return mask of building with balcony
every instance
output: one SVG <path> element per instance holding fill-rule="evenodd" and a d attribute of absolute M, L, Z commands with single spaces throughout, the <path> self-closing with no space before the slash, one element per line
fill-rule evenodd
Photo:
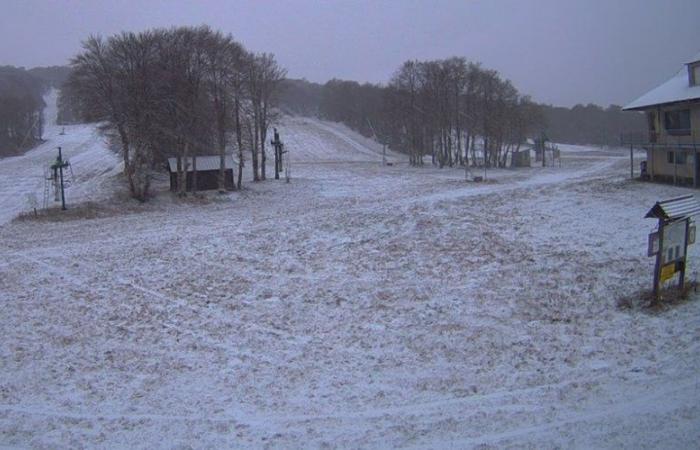
<path fill-rule="evenodd" d="M 642 164 L 642 176 L 654 181 L 670 182 L 677 184 L 700 187 L 700 159 L 697 154 L 700 149 L 700 53 L 698 53 L 672 78 L 638 98 L 622 109 L 629 111 L 641 111 L 646 113 L 648 128 L 639 132 L 625 133 L 622 137 L 622 144 L 645 149 L 647 157 L 646 162 Z"/>

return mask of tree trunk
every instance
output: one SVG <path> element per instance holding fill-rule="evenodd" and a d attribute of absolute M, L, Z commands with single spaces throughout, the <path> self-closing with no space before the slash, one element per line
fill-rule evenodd
<path fill-rule="evenodd" d="M 182 157 L 183 163 L 183 172 L 180 174 L 182 181 L 179 185 L 179 196 L 183 197 L 186 196 L 187 188 L 188 157 L 189 149 L 189 143 L 185 142 L 183 149 L 183 153 Z"/>
<path fill-rule="evenodd" d="M 261 124 L 260 131 L 261 135 L 260 138 L 261 160 L 261 179 L 264 180 L 266 179 L 266 130 L 264 124 Z"/>
<path fill-rule="evenodd" d="M 193 173 L 192 178 L 192 192 L 196 194 L 198 189 L 197 180 L 197 172 L 196 155 L 193 155 L 192 160 Z"/>
<path fill-rule="evenodd" d="M 241 189 L 242 185 L 243 165 L 243 157 L 242 130 L 240 118 L 240 103 L 238 97 L 235 100 L 235 118 L 236 136 L 238 148 L 238 170 L 237 189 Z"/>
<path fill-rule="evenodd" d="M 225 112 L 217 100 L 216 110 L 217 108 L 217 121 L 218 133 L 217 135 L 219 159 L 218 188 L 218 192 L 222 194 L 225 193 L 226 188 L 225 183 L 225 156 L 226 140 L 225 117 Z"/>
<path fill-rule="evenodd" d="M 254 122 L 252 155 L 253 177 L 254 181 L 260 181 L 259 171 L 258 164 L 259 133 L 259 115 L 256 111 L 254 114 Z"/>

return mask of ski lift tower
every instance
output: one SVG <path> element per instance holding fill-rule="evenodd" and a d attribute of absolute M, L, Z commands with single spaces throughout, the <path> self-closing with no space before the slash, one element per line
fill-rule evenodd
<path fill-rule="evenodd" d="M 280 139 L 279 132 L 278 134 L 277 128 L 274 128 L 274 139 L 271 140 L 271 144 L 275 150 L 275 179 L 279 180 L 280 172 L 284 171 L 283 160 L 283 154 L 287 152 L 284 149 L 284 143 Z M 287 182 L 289 181 L 289 177 L 287 175 Z"/>
<path fill-rule="evenodd" d="M 62 210 L 66 210 L 64 178 L 64 169 L 70 168 L 70 164 L 67 160 L 63 160 L 61 147 L 59 145 L 58 150 L 58 155 L 54 163 L 50 166 L 51 172 L 51 180 L 53 181 L 55 190 L 57 197 L 60 189 L 60 197 L 62 205 Z"/>

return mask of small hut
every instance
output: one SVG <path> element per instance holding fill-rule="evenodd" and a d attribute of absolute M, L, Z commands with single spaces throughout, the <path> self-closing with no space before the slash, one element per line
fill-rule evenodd
<path fill-rule="evenodd" d="M 192 191 L 195 178 L 194 173 L 194 166 L 196 162 L 196 190 L 214 190 L 218 189 L 218 180 L 220 165 L 220 157 L 217 155 L 213 156 L 196 156 L 193 162 L 193 157 L 181 158 L 182 167 L 186 174 L 186 191 Z M 230 190 L 234 189 L 233 172 L 235 164 L 233 157 L 230 155 L 225 155 L 225 189 Z M 170 176 L 170 190 L 174 192 L 178 191 L 178 167 L 177 162 L 178 158 L 172 157 L 168 159 L 168 165 Z"/>
<path fill-rule="evenodd" d="M 512 152 L 511 159 L 511 167 L 531 167 L 531 157 L 529 147 L 521 150 Z"/>

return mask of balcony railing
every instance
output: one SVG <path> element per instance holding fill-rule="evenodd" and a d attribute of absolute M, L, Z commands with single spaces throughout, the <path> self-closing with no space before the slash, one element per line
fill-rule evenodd
<path fill-rule="evenodd" d="M 625 146 L 644 147 L 666 147 L 689 148 L 700 150 L 700 129 L 677 129 L 657 131 L 652 131 L 647 129 L 622 133 L 620 139 L 621 145 Z"/>

